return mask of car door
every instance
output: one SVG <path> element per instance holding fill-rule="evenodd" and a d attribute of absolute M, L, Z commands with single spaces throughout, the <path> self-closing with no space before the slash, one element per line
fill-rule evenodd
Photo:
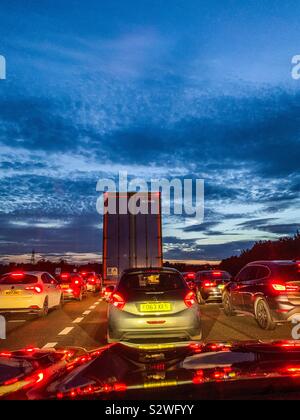
<path fill-rule="evenodd" d="M 51 308 L 57 305 L 56 301 L 57 297 L 56 287 L 57 285 L 53 283 L 53 279 L 54 280 L 48 273 L 43 273 L 41 277 L 44 284 L 44 290 L 48 297 L 48 304 L 49 308 Z"/>
<path fill-rule="evenodd" d="M 242 302 L 242 309 L 247 312 L 253 312 L 253 305 L 252 303 L 257 290 L 256 284 L 257 284 L 258 275 L 259 271 L 259 267 L 255 265 L 251 265 L 253 266 L 249 266 L 243 282 L 242 286 L 240 290 Z"/>
<path fill-rule="evenodd" d="M 51 290 L 53 293 L 53 301 L 54 306 L 58 306 L 60 304 L 61 298 L 61 290 L 60 286 L 58 282 L 53 276 L 48 273 L 46 273 L 47 276 L 52 287 Z"/>
<path fill-rule="evenodd" d="M 232 301 L 233 306 L 237 309 L 243 310 L 244 308 L 243 293 L 243 289 L 245 281 L 247 280 L 249 275 L 250 267 L 244 267 L 240 272 L 230 284 L 231 301 Z"/>

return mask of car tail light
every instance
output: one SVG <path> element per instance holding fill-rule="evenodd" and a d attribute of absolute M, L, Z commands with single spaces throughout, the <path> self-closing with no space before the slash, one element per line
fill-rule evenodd
<path fill-rule="evenodd" d="M 297 285 L 288 284 L 284 284 L 279 281 L 274 281 L 276 282 L 272 282 L 271 285 L 272 287 L 275 291 L 284 293 L 285 292 L 294 292 L 299 291 L 299 286 Z"/>
<path fill-rule="evenodd" d="M 74 283 L 74 284 L 79 285 L 79 280 L 75 280 Z"/>
<path fill-rule="evenodd" d="M 0 357 L 5 357 L 9 358 L 12 357 L 12 353 L 8 351 L 2 351 L 4 352 L 0 352 Z"/>
<path fill-rule="evenodd" d="M 42 291 L 42 287 L 38 286 L 29 286 L 24 289 L 26 290 L 35 291 L 37 293 L 42 293 L 43 289 Z"/>
<path fill-rule="evenodd" d="M 212 275 L 217 277 L 221 276 L 222 272 L 221 274 L 221 271 L 214 271 L 212 274 Z"/>
<path fill-rule="evenodd" d="M 284 284 L 277 282 L 273 282 L 272 281 L 271 286 L 273 289 L 274 290 L 278 292 L 286 292 L 286 286 Z"/>
<path fill-rule="evenodd" d="M 118 293 L 113 293 L 111 297 L 110 302 L 111 303 L 117 308 L 121 310 L 123 309 L 125 305 L 125 301 L 122 295 Z"/>
<path fill-rule="evenodd" d="M 216 283 L 214 282 L 213 282 L 208 281 L 204 282 L 203 286 L 206 288 L 215 287 L 216 285 Z"/>
<path fill-rule="evenodd" d="M 188 292 L 184 299 L 184 302 L 188 308 L 192 307 L 196 302 L 196 297 L 194 292 L 193 291 L 189 291 L 191 292 Z"/>
<path fill-rule="evenodd" d="M 63 273 L 62 275 L 61 273 L 61 278 L 64 279 L 65 279 L 69 278 L 69 274 L 67 273 Z"/>

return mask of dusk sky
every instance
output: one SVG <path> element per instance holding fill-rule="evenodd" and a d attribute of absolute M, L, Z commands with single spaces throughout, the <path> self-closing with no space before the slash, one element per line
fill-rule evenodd
<path fill-rule="evenodd" d="M 115 178 L 119 170 L 126 170 L 130 176 L 146 179 L 168 177 L 200 178 L 205 180 L 205 221 L 201 224 L 191 221 L 186 224 L 183 217 L 163 217 L 164 259 L 217 260 L 236 254 L 252 245 L 254 241 L 292 235 L 299 229 L 300 149 L 300 81 L 291 77 L 292 57 L 300 53 L 300 2 L 287 0 L 235 1 L 166 0 L 26 1 L 11 0 L 0 7 L 0 54 L 5 57 L 7 66 L 6 80 L 0 80 L 0 252 L 2 261 L 22 259 L 34 249 L 38 255 L 51 258 L 62 256 L 78 261 L 100 258 L 102 246 L 102 220 L 96 209 L 96 183 L 99 178 Z"/>

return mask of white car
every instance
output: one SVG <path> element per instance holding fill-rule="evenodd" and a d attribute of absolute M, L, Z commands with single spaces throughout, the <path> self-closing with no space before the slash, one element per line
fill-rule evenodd
<path fill-rule="evenodd" d="M 8 313 L 21 312 L 36 313 L 41 316 L 46 316 L 51 308 L 61 307 L 63 303 L 63 293 L 57 281 L 49 273 L 45 272 L 31 271 L 33 272 L 23 272 L 19 271 L 5 274 L 0 277 L 0 313 Z"/>

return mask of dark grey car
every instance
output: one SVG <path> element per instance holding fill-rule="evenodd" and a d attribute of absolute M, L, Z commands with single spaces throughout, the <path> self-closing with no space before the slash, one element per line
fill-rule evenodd
<path fill-rule="evenodd" d="M 180 273 L 173 269 L 159 268 L 157 269 L 133 269 L 125 271 L 110 299 L 108 313 L 108 342 L 126 341 L 131 342 L 153 342 L 166 340 L 171 341 L 199 341 L 202 335 L 201 330 L 200 311 L 194 292 L 190 290 Z"/>

